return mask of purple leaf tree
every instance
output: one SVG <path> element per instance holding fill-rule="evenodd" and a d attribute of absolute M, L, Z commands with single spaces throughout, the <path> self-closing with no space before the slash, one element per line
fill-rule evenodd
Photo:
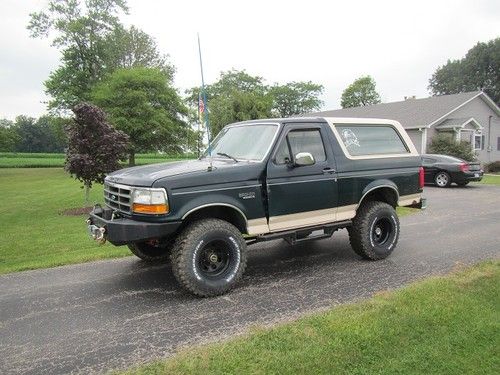
<path fill-rule="evenodd" d="M 120 168 L 120 160 L 126 157 L 128 145 L 128 136 L 121 131 L 115 129 L 107 120 L 105 112 L 98 107 L 88 103 L 82 103 L 77 105 L 73 108 L 74 116 L 70 125 L 65 128 L 68 136 L 68 147 L 66 151 L 65 170 L 69 172 L 71 176 L 82 182 L 85 189 L 85 204 L 89 204 L 89 193 L 93 183 L 103 183 L 106 174 Z"/>

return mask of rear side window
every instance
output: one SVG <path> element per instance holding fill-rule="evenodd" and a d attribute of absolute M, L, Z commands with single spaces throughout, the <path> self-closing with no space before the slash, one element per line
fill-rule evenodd
<path fill-rule="evenodd" d="M 396 130 L 391 125 L 365 125 L 348 124 L 344 125 L 337 125 L 335 126 L 340 136 L 342 141 L 350 155 L 354 156 L 369 155 L 400 154 L 409 153 L 409 152 Z"/>
<path fill-rule="evenodd" d="M 313 129 L 309 130 L 293 130 L 288 133 L 287 137 L 283 139 L 278 148 L 275 158 L 275 164 L 284 164 L 292 160 L 292 157 L 301 152 L 308 152 L 312 154 L 316 162 L 325 161 L 326 159 L 326 155 L 324 146 L 320 132 L 318 129 Z"/>

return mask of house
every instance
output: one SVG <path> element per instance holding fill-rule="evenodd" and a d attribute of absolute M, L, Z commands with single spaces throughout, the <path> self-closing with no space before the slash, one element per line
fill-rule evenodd
<path fill-rule="evenodd" d="M 413 97 L 407 98 L 403 101 L 387 103 L 313 113 L 314 116 L 341 117 L 385 118 L 399 121 L 407 131 L 419 153 L 425 153 L 433 137 L 439 134 L 446 134 L 455 139 L 470 142 L 471 146 L 482 163 L 487 163 L 500 160 L 500 107 L 482 91 L 471 92 L 417 99 Z"/>

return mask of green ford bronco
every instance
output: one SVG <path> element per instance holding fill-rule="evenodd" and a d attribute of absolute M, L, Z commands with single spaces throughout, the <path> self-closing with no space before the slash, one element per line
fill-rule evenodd
<path fill-rule="evenodd" d="M 378 119 L 330 118 L 291 118 L 249 121 L 227 125 L 212 142 L 210 149 L 197 160 L 166 163 L 123 169 L 107 175 L 104 186 L 104 207 L 96 205 L 87 222 L 92 237 L 101 242 L 107 240 L 115 245 L 128 245 L 133 254 L 146 261 L 170 261 L 173 273 L 182 287 L 199 296 L 215 296 L 231 290 L 242 276 L 247 263 L 247 245 L 282 238 L 292 245 L 300 242 L 330 237 L 337 230 L 346 228 L 354 251 L 361 257 L 372 260 L 384 259 L 395 249 L 400 233 L 399 221 L 395 209 L 398 205 L 425 208 L 425 199 L 421 197 L 424 179 L 420 156 L 402 126 L 397 121 Z"/>

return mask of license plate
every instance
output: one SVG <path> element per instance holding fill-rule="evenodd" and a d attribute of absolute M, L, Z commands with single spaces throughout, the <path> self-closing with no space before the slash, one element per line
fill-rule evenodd
<path fill-rule="evenodd" d="M 474 176 L 474 177 L 478 178 L 479 177 L 479 173 L 475 173 Z"/>

